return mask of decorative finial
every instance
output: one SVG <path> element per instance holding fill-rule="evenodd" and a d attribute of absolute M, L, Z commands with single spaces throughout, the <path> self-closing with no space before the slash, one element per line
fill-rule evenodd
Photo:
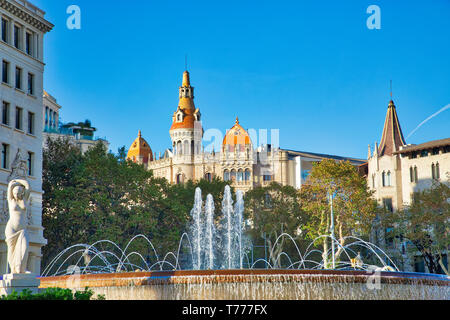
<path fill-rule="evenodd" d="M 138 137 L 141 138 L 142 137 L 141 130 L 139 130 L 138 133 Z"/>
<path fill-rule="evenodd" d="M 236 117 L 236 124 L 239 124 L 239 119 L 240 118 Z"/>

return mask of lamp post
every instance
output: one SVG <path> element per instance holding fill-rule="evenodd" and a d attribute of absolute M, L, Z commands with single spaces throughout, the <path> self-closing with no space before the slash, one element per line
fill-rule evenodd
<path fill-rule="evenodd" d="M 330 193 L 329 192 L 330 202 L 331 220 L 330 229 L 332 245 L 332 266 L 334 270 L 335 268 L 335 246 L 334 239 L 335 241 L 334 230 L 334 218 L 333 205 L 333 201 L 334 195 Z"/>

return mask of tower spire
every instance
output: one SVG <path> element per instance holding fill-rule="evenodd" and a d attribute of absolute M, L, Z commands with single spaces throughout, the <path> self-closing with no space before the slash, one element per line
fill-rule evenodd
<path fill-rule="evenodd" d="M 399 150 L 400 146 L 404 146 L 406 144 L 401 128 L 398 118 L 395 105 L 392 99 L 389 104 L 384 126 L 382 136 L 378 150 L 378 155 L 380 156 L 387 155 L 392 156 L 394 152 Z"/>

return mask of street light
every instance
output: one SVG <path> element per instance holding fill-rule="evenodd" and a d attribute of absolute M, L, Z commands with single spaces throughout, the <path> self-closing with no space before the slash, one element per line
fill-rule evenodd
<path fill-rule="evenodd" d="M 334 220 L 333 203 L 333 199 L 336 195 L 336 191 L 334 194 L 329 193 L 329 197 L 331 216 L 331 221 L 330 230 L 332 242 L 332 266 L 334 270 L 335 268 L 335 247 L 334 224 Z"/>

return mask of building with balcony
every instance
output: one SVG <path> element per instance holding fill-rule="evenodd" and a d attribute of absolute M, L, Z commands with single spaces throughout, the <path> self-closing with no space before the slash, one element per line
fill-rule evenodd
<path fill-rule="evenodd" d="M 43 236 L 42 219 L 42 143 L 43 121 L 42 117 L 44 62 L 44 35 L 54 27 L 51 23 L 45 19 L 45 12 L 25 0 L 0 0 L 0 61 L 2 65 L 1 71 L 0 94 L 1 113 L 0 122 L 0 274 L 8 273 L 7 260 L 7 249 L 5 241 L 5 227 L 9 217 L 6 193 L 8 184 L 14 178 L 23 178 L 29 181 L 31 190 L 30 207 L 28 214 L 28 226 L 30 249 L 27 270 L 39 274 L 41 259 L 41 247 L 47 243 Z"/>
<path fill-rule="evenodd" d="M 43 146 L 46 147 L 47 139 L 51 139 L 66 138 L 81 149 L 82 153 L 84 153 L 98 142 L 103 143 L 106 149 L 109 150 L 109 142 L 104 138 L 95 137 L 96 128 L 92 126 L 90 121 L 86 120 L 85 122 L 73 123 L 73 122 L 62 124 L 59 119 L 59 114 L 62 107 L 58 104 L 56 99 L 46 91 L 44 91 L 43 100 L 43 106 L 42 110 L 43 116 L 43 126 L 44 130 L 43 137 Z"/>

